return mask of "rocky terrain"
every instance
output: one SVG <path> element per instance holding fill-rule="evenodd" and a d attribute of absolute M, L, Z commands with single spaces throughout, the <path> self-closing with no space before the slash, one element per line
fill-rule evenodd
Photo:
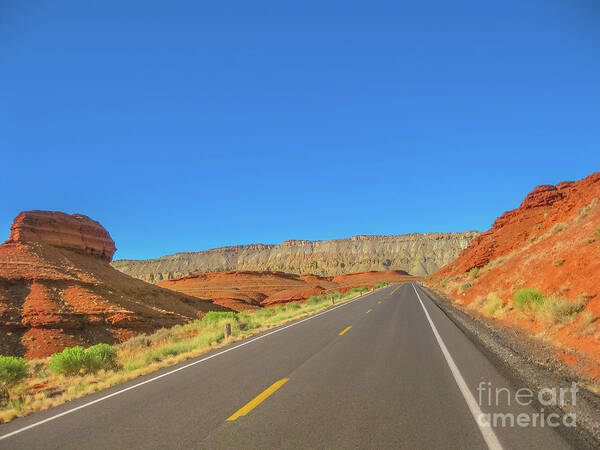
<path fill-rule="evenodd" d="M 302 301 L 312 296 L 323 294 L 329 291 L 336 291 L 344 292 L 355 287 L 371 287 L 382 281 L 393 283 L 409 281 L 415 278 L 401 271 L 391 271 L 371 272 L 348 274 L 331 277 L 322 277 L 311 274 L 290 274 L 281 272 L 263 271 L 233 271 L 192 275 L 178 279 L 161 282 L 157 285 L 204 299 L 211 299 L 216 303 L 238 311 L 258 308 L 295 301 Z"/>
<path fill-rule="evenodd" d="M 111 267 L 110 262 L 115 251 L 115 245 L 108 232 L 98 223 L 83 215 L 43 211 L 28 211 L 18 215 L 14 221 L 9 239 L 0 246 L 0 355 L 24 355 L 29 358 L 43 357 L 69 346 L 122 341 L 142 332 L 147 332 L 185 322 L 202 315 L 207 310 L 228 310 L 211 302 L 161 288 L 127 276 Z"/>
<path fill-rule="evenodd" d="M 473 240 L 457 259 L 428 278 L 428 283 L 454 300 L 456 304 L 476 311 L 503 325 L 520 329 L 556 345 L 560 356 L 564 361 L 600 381 L 600 247 L 600 172 L 579 181 L 540 186 L 531 192 L 517 209 L 505 213 L 497 219 L 492 228 Z M 515 304 L 514 294 L 523 288 L 536 289 L 546 298 L 542 305 L 523 308 Z"/>
<path fill-rule="evenodd" d="M 201 252 L 179 253 L 149 260 L 117 260 L 112 263 L 114 267 L 131 276 L 154 283 L 202 273 L 234 271 L 274 271 L 299 274 L 309 273 L 321 276 L 331 276 L 349 273 L 373 271 L 401 270 L 416 276 L 427 275 L 455 259 L 479 233 L 474 231 L 460 233 L 435 233 L 388 236 L 356 236 L 351 238 L 326 241 L 291 240 L 275 245 L 258 244 L 218 248 Z"/>

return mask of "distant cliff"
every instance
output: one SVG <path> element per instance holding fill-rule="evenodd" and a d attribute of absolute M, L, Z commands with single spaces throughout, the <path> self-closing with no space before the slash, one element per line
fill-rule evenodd
<path fill-rule="evenodd" d="M 117 260 L 112 263 L 115 268 L 131 276 L 154 283 L 200 273 L 240 270 L 253 271 L 278 271 L 290 273 L 311 273 L 322 276 L 328 276 L 376 270 L 402 270 L 414 275 L 426 275 L 433 272 L 457 258 L 461 251 L 469 245 L 480 233 L 475 231 L 460 233 L 434 233 L 385 236 L 355 236 L 350 238 L 326 241 L 316 241 L 294 240 L 275 245 L 256 244 L 218 248 L 200 252 L 178 253 L 151 260 Z"/>

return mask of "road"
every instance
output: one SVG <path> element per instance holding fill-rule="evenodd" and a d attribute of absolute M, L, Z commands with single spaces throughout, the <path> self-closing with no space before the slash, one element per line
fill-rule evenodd
<path fill-rule="evenodd" d="M 535 448 L 570 448 L 559 433 L 549 427 L 482 427 L 475 418 L 477 413 L 533 413 L 533 407 L 518 405 L 503 395 L 499 405 L 480 404 L 478 387 L 482 381 L 515 392 L 515 388 L 474 344 L 444 315 L 417 285 L 408 283 L 385 288 L 312 317 L 286 325 L 187 362 L 60 406 L 0 426 L 0 448 L 21 449 L 210 448 L 389 448 L 426 449 Z"/>

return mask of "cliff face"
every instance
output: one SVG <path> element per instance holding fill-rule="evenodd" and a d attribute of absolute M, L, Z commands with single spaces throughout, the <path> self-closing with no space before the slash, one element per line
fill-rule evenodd
<path fill-rule="evenodd" d="M 418 276 L 427 275 L 455 259 L 479 233 L 474 231 L 462 233 L 441 233 L 413 234 L 390 236 L 357 236 L 346 239 L 319 241 L 291 240 L 277 245 L 256 244 L 240 246 L 224 247 L 195 253 L 179 253 L 150 260 L 118 260 L 113 262 L 113 266 L 124 273 L 149 282 L 155 283 L 201 273 L 232 271 L 277 271 L 289 273 L 310 273 L 321 276 L 330 276 L 357 272 L 399 270 Z"/>
<path fill-rule="evenodd" d="M 29 358 L 43 357 L 61 350 L 67 346 L 82 345 L 86 346 L 100 342 L 114 343 L 127 339 L 139 333 L 186 322 L 210 310 L 228 310 L 211 302 L 161 288 L 127 276 L 111 267 L 110 260 L 115 250 L 115 245 L 107 231 L 98 223 L 83 215 L 70 215 L 58 212 L 29 211 L 19 214 L 14 222 L 9 240 L 0 245 L 0 355 L 24 355 Z"/>
<path fill-rule="evenodd" d="M 519 207 L 500 216 L 489 230 L 482 234 L 453 262 L 444 267 L 428 279 L 431 286 L 442 291 L 457 302 L 488 316 L 508 327 L 522 328 L 555 344 L 566 352 L 572 352 L 583 370 L 600 376 L 600 269 L 600 171 L 578 181 L 539 186 L 527 195 Z M 537 289 L 550 298 L 544 308 L 533 314 L 525 314 L 515 306 L 514 293 L 523 288 Z"/>

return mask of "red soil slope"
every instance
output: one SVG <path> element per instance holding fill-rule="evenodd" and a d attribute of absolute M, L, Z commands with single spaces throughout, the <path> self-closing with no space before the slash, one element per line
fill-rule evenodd
<path fill-rule="evenodd" d="M 29 358 L 43 357 L 73 345 L 89 345 L 101 342 L 113 343 L 127 339 L 139 333 L 183 323 L 210 310 L 227 310 L 218 305 L 154 286 L 125 275 L 109 266 L 116 247 L 108 232 L 98 223 L 82 215 L 70 215 L 58 212 L 30 211 L 19 214 L 13 223 L 9 240 L 0 245 L 0 355 L 24 355 Z"/>
<path fill-rule="evenodd" d="M 578 353 L 575 358 L 563 358 L 578 362 L 590 374 L 600 377 L 600 332 L 597 318 L 600 314 L 600 207 L 600 171 L 576 182 L 564 182 L 554 186 L 548 185 L 536 187 L 525 199 L 519 208 L 505 213 L 493 224 L 492 228 L 475 239 L 454 262 L 442 268 L 428 280 L 436 287 L 461 303 L 484 312 L 489 299 L 500 299 L 504 306 L 501 314 L 494 318 L 505 325 L 524 328 L 570 352 Z M 521 288 L 538 288 L 546 295 L 559 299 L 586 303 L 585 309 L 569 323 L 549 326 L 528 317 L 514 307 L 513 294 Z M 481 269 L 476 277 L 466 272 L 476 267 Z"/>
<path fill-rule="evenodd" d="M 401 271 L 368 272 L 342 275 L 333 277 L 322 277 L 310 274 L 297 275 L 282 272 L 264 271 L 233 271 L 229 272 L 208 273 L 188 276 L 180 279 L 165 281 L 157 285 L 204 299 L 210 299 L 216 303 L 239 311 L 257 308 L 295 301 L 301 301 L 313 296 L 336 290 L 344 292 L 351 288 L 364 286 L 371 287 L 382 281 L 386 281 L 391 283 L 408 281 L 415 278 Z"/>

